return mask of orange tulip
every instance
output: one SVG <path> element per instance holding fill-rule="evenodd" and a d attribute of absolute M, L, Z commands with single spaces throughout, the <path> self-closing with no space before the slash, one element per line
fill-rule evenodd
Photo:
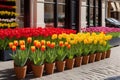
<path fill-rule="evenodd" d="M 25 45 L 20 45 L 20 49 L 24 51 L 25 49 Z"/>
<path fill-rule="evenodd" d="M 38 48 L 40 48 L 41 44 L 40 42 L 37 42 L 35 46 Z"/>
<path fill-rule="evenodd" d="M 45 45 L 45 40 L 41 40 L 41 45 Z"/>
<path fill-rule="evenodd" d="M 65 46 L 68 46 L 68 42 L 65 42 Z"/>
<path fill-rule="evenodd" d="M 25 45 L 25 41 L 24 40 L 20 40 L 19 43 L 19 45 Z"/>
<path fill-rule="evenodd" d="M 14 40 L 13 44 L 16 46 L 18 46 L 18 41 L 16 40 Z"/>
<path fill-rule="evenodd" d="M 71 47 L 71 45 L 69 43 L 67 47 L 69 50 Z"/>
<path fill-rule="evenodd" d="M 12 48 L 13 44 L 13 42 L 10 42 L 9 45 L 10 48 Z"/>
<path fill-rule="evenodd" d="M 14 44 L 12 47 L 12 51 L 16 51 L 16 46 Z"/>
<path fill-rule="evenodd" d="M 35 46 L 31 46 L 31 51 L 34 52 L 35 52 L 36 49 Z"/>
<path fill-rule="evenodd" d="M 33 44 L 34 42 L 34 46 L 36 46 L 37 42 L 40 42 L 38 40 L 34 40 Z"/>
<path fill-rule="evenodd" d="M 42 45 L 41 47 L 41 51 L 45 51 L 46 49 L 45 45 Z"/>
<path fill-rule="evenodd" d="M 50 41 L 48 41 L 46 42 L 47 46 L 50 46 Z"/>
<path fill-rule="evenodd" d="M 50 46 L 50 48 L 54 48 L 55 46 L 55 42 L 52 42 Z"/>
<path fill-rule="evenodd" d="M 28 37 L 27 39 L 27 43 L 31 43 L 32 41 L 32 37 Z"/>
<path fill-rule="evenodd" d="M 62 47 L 63 47 L 64 43 L 63 45 L 63 41 L 59 41 L 59 46 Z"/>

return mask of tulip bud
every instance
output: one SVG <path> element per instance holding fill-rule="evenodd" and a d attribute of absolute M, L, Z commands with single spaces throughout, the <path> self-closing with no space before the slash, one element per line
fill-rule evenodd
<path fill-rule="evenodd" d="M 60 47 L 64 46 L 63 45 L 63 41 L 60 41 L 59 44 Z"/>
<path fill-rule="evenodd" d="M 24 40 L 20 40 L 19 43 L 19 45 L 25 45 L 25 41 Z"/>
<path fill-rule="evenodd" d="M 32 41 L 32 37 L 28 37 L 27 39 L 27 43 L 31 43 Z"/>
<path fill-rule="evenodd" d="M 20 48 L 20 49 L 24 51 L 25 49 L 25 45 L 21 45 Z"/>
<path fill-rule="evenodd" d="M 55 42 L 52 42 L 50 46 L 50 48 L 54 48 L 55 46 Z"/>
<path fill-rule="evenodd" d="M 41 51 L 45 51 L 46 48 L 45 45 L 42 45 L 41 47 Z"/>
<path fill-rule="evenodd" d="M 13 40 L 15 41 L 13 42 L 15 46 L 18 46 L 18 41 L 17 40 Z"/>
<path fill-rule="evenodd" d="M 31 46 L 31 51 L 34 52 L 35 52 L 36 49 L 35 46 Z"/>
<path fill-rule="evenodd" d="M 69 43 L 67 47 L 69 50 L 71 47 L 71 45 Z"/>
<path fill-rule="evenodd" d="M 10 42 L 9 45 L 10 48 L 12 48 L 13 44 L 13 42 Z"/>
<path fill-rule="evenodd" d="M 47 46 L 50 46 L 50 41 L 48 41 L 46 42 Z"/>
<path fill-rule="evenodd" d="M 38 48 L 40 48 L 41 44 L 40 42 L 37 42 L 35 46 Z"/>
<path fill-rule="evenodd" d="M 13 45 L 12 47 L 12 51 L 16 51 L 16 46 Z"/>
<path fill-rule="evenodd" d="M 45 40 L 41 40 L 41 45 L 45 45 Z"/>

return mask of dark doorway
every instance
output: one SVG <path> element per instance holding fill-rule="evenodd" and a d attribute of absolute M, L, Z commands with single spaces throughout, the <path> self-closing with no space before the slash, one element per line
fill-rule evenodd
<path fill-rule="evenodd" d="M 67 28 L 73 29 L 79 31 L 79 1 L 81 0 L 66 0 L 66 21 L 65 19 Z"/>
<path fill-rule="evenodd" d="M 31 20 L 30 15 L 30 0 L 22 0 L 23 2 L 22 1 L 23 5 L 20 7 L 24 6 L 23 9 L 24 7 L 23 11 L 24 15 L 23 13 L 24 19 L 24 27 L 30 27 L 30 18 Z"/>

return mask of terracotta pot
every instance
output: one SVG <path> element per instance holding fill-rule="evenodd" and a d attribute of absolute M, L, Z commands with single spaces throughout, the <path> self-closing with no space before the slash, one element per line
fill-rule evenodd
<path fill-rule="evenodd" d="M 110 58 L 111 50 L 108 50 L 106 53 L 106 58 Z"/>
<path fill-rule="evenodd" d="M 82 62 L 82 58 L 84 57 L 77 57 L 75 58 L 75 62 L 74 66 L 77 67 L 81 66 Z"/>
<path fill-rule="evenodd" d="M 46 74 L 53 74 L 54 72 L 55 67 L 55 63 L 46 63 L 45 66 L 45 70 Z"/>
<path fill-rule="evenodd" d="M 61 71 L 60 72 L 64 71 L 66 61 L 56 61 L 56 67 L 57 71 Z"/>
<path fill-rule="evenodd" d="M 27 66 L 21 67 L 19 67 L 15 65 L 14 64 L 14 68 L 16 76 L 18 79 L 24 79 L 26 76 Z"/>
<path fill-rule="evenodd" d="M 26 63 L 27 67 L 27 73 L 33 72 L 32 71 L 32 66 L 33 62 L 32 61 L 31 62 L 29 58 Z"/>
<path fill-rule="evenodd" d="M 32 68 L 34 76 L 37 77 L 42 77 L 44 69 L 44 65 L 37 66 L 33 64 L 32 63 Z"/>
<path fill-rule="evenodd" d="M 93 63 L 95 60 L 96 54 L 90 54 L 89 57 L 89 63 Z"/>
<path fill-rule="evenodd" d="M 82 63 L 83 65 L 88 64 L 89 60 L 89 55 L 87 56 L 83 56 Z"/>
<path fill-rule="evenodd" d="M 103 52 L 101 58 L 101 60 L 106 58 L 106 52 Z"/>
<path fill-rule="evenodd" d="M 95 61 L 100 61 L 101 59 L 102 53 L 96 53 L 96 56 Z"/>
<path fill-rule="evenodd" d="M 75 59 L 66 59 L 66 69 L 72 69 L 73 68 Z"/>

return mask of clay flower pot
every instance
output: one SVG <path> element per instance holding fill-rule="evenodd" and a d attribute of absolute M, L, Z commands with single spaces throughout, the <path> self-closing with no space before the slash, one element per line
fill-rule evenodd
<path fill-rule="evenodd" d="M 19 67 L 15 65 L 14 64 L 14 68 L 16 76 L 18 79 L 24 79 L 26 76 L 27 66 Z"/>
<path fill-rule="evenodd" d="M 101 60 L 106 58 L 106 52 L 103 52 L 101 58 Z"/>
<path fill-rule="evenodd" d="M 82 57 L 76 57 L 75 60 L 74 66 L 77 67 L 81 66 L 82 62 L 82 58 L 84 57 L 80 56 Z"/>
<path fill-rule="evenodd" d="M 32 63 L 32 68 L 34 76 L 37 77 L 42 77 L 44 69 L 44 65 L 37 66 L 33 64 Z"/>
<path fill-rule="evenodd" d="M 66 69 L 72 69 L 73 68 L 75 59 L 66 59 Z"/>
<path fill-rule="evenodd" d="M 46 63 L 45 66 L 45 70 L 46 74 L 53 74 L 54 72 L 55 67 L 55 63 Z"/>
<path fill-rule="evenodd" d="M 100 61 L 101 59 L 102 53 L 96 53 L 96 56 L 95 61 Z"/>
<path fill-rule="evenodd" d="M 110 58 L 111 50 L 108 50 L 106 53 L 106 58 Z"/>
<path fill-rule="evenodd" d="M 82 63 L 83 65 L 88 64 L 89 60 L 89 55 L 87 56 L 83 56 Z"/>
<path fill-rule="evenodd" d="M 89 57 L 89 63 L 93 63 L 95 60 L 96 54 L 90 54 Z"/>
<path fill-rule="evenodd" d="M 56 67 L 57 71 L 61 72 L 64 71 L 66 61 L 56 61 Z"/>

